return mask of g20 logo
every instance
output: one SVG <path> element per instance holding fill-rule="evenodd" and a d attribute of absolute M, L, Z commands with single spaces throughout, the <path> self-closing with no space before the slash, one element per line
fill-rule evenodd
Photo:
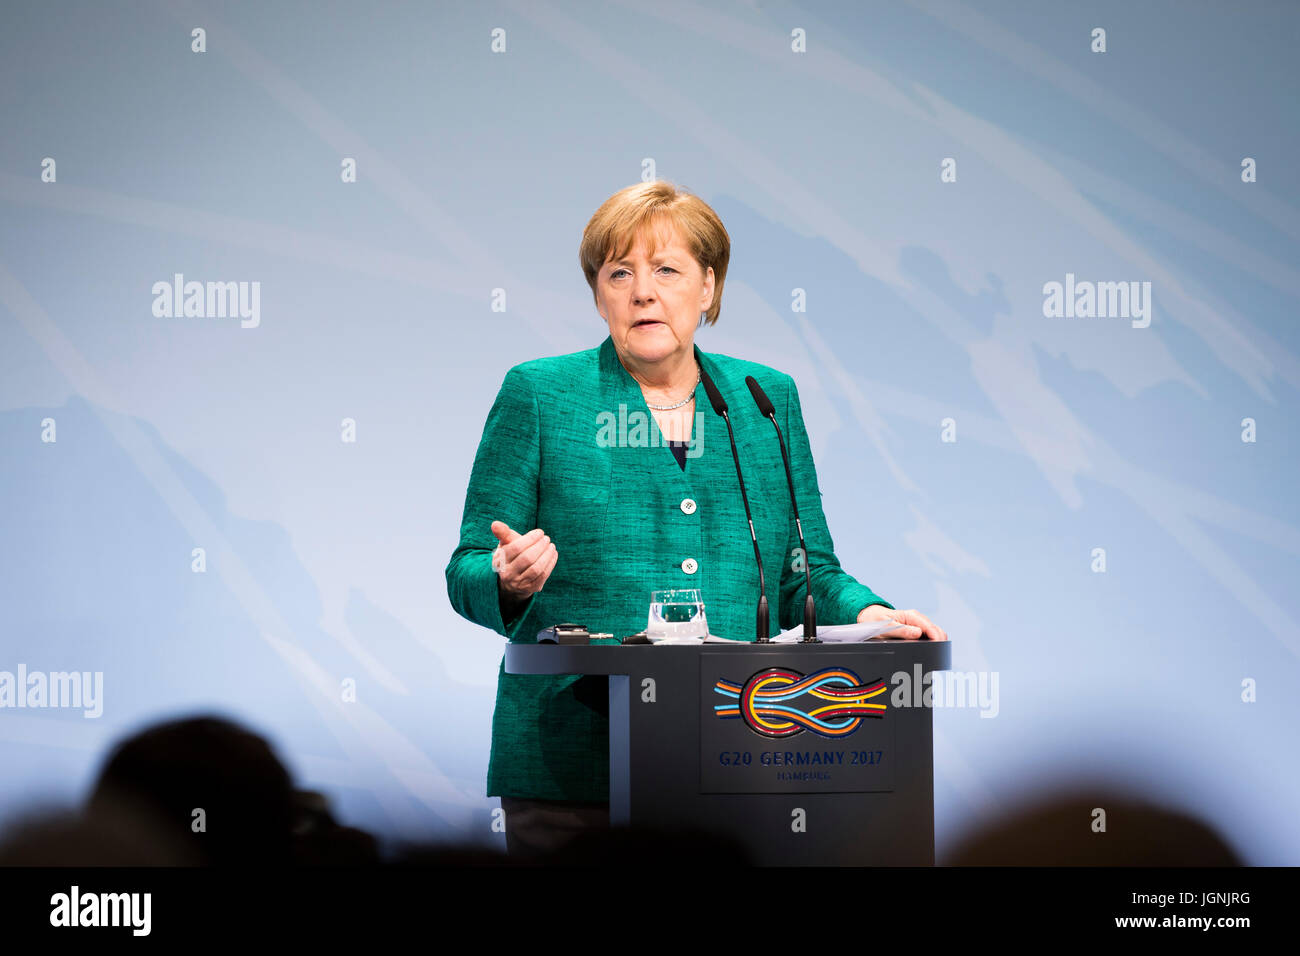
<path fill-rule="evenodd" d="M 714 692 L 730 699 L 727 703 L 714 705 L 715 716 L 722 719 L 741 719 L 754 733 L 771 738 L 791 737 L 807 730 L 824 737 L 839 738 L 853 733 L 864 718 L 882 718 L 888 710 L 886 681 L 881 677 L 865 684 L 851 669 L 831 666 L 805 676 L 796 671 L 783 668 L 770 668 L 757 672 L 742 684 L 719 678 L 714 687 Z"/>

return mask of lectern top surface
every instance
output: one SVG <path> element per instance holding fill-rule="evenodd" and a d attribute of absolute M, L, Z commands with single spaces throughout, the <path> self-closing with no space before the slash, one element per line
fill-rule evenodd
<path fill-rule="evenodd" d="M 820 659 L 861 660 L 885 655 L 900 663 L 919 663 L 927 670 L 948 670 L 951 660 L 951 642 L 927 640 L 873 639 L 865 642 L 804 644 L 743 642 L 670 645 L 624 645 L 608 640 L 586 645 L 511 642 L 506 646 L 504 664 L 507 673 L 526 674 L 624 674 L 650 666 L 656 661 L 691 659 L 703 654 L 733 655 L 748 658 L 794 660 L 814 656 Z"/>

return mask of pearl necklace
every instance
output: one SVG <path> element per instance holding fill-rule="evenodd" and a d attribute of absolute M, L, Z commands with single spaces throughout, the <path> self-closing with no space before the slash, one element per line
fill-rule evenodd
<path fill-rule="evenodd" d="M 662 411 L 673 410 L 681 407 L 694 400 L 694 389 L 691 394 L 677 403 L 669 405 L 657 405 L 646 402 L 649 409 Z M 701 383 L 701 373 L 699 365 L 697 361 L 697 378 L 696 387 Z"/>

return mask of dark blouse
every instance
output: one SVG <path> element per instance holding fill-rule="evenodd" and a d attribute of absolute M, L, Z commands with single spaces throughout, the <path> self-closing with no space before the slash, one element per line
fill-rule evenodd
<path fill-rule="evenodd" d="M 689 441 L 678 441 L 666 440 L 680 467 L 684 471 L 686 464 L 686 453 L 689 445 Z"/>

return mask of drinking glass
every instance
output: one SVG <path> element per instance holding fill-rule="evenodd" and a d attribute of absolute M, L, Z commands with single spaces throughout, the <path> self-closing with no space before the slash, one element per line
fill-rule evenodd
<path fill-rule="evenodd" d="M 699 589 L 663 589 L 652 591 L 646 633 L 647 637 L 653 641 L 669 640 L 677 638 L 705 638 L 708 634 L 708 627 L 705 615 L 705 607 Z"/>

